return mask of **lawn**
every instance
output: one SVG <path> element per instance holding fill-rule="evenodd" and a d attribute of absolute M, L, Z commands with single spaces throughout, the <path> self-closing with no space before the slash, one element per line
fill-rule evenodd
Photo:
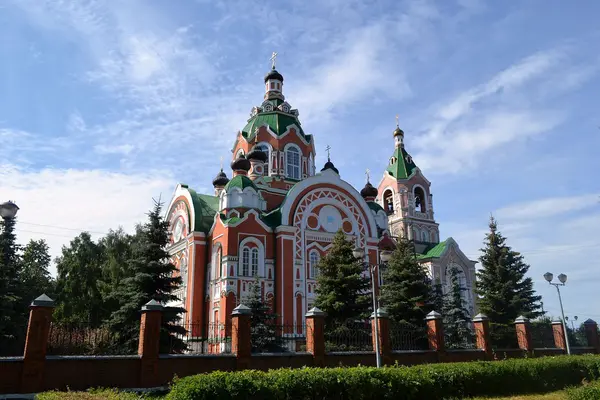
<path fill-rule="evenodd" d="M 479 398 L 473 400 L 564 400 L 566 399 L 564 391 L 554 392 L 554 393 L 534 395 L 528 395 L 508 397 Z"/>

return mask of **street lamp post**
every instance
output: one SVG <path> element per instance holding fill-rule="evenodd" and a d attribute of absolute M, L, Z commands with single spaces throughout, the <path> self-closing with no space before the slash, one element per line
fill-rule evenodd
<path fill-rule="evenodd" d="M 375 334 L 375 342 L 376 364 L 377 368 L 381 368 L 382 366 L 380 351 L 380 347 L 378 317 L 378 304 L 375 289 L 376 289 L 375 282 L 375 270 L 380 268 L 378 264 L 372 264 L 363 261 L 364 265 L 369 269 L 371 283 L 373 310 L 373 314 L 375 329 L 374 336 Z M 381 250 L 380 254 L 380 258 L 383 264 L 391 259 L 391 251 L 387 250 Z M 365 252 L 363 248 L 357 247 L 353 250 L 353 254 L 357 259 L 364 260 Z"/>
<path fill-rule="evenodd" d="M 15 218 L 16 215 L 19 209 L 19 208 L 15 203 L 11 201 L 8 201 L 1 204 L 0 205 L 0 217 L 5 220 Z"/>
<path fill-rule="evenodd" d="M 554 283 L 552 282 L 554 275 L 549 272 L 544 274 L 545 280 L 551 285 L 552 285 L 556 288 L 558 295 L 562 318 L 562 322 L 567 353 L 569 355 L 571 354 L 569 341 L 567 333 L 567 329 L 565 319 L 564 311 L 559 286 L 565 286 L 567 279 L 567 275 L 561 273 L 557 277 L 560 283 Z"/>

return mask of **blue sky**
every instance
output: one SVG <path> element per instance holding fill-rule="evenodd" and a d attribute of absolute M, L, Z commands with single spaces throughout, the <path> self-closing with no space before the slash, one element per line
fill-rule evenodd
<path fill-rule="evenodd" d="M 151 205 L 151 197 L 169 198 L 177 182 L 185 182 L 206 193 L 212 190 L 210 182 L 218 170 L 220 156 L 228 159 L 236 131 L 244 126 L 252 107 L 262 102 L 263 80 L 272 50 L 279 52 L 278 67 L 285 77 L 285 93 L 291 105 L 299 109 L 304 130 L 315 135 L 318 166 L 324 162 L 326 144 L 332 146 L 332 159 L 346 180 L 362 188 L 365 168 L 380 177 L 393 150 L 394 115 L 399 114 L 409 152 L 432 183 L 436 216 L 444 236 L 453 236 L 467 255 L 477 258 L 490 213 L 495 215 L 510 244 L 525 255 L 547 310 L 558 316 L 557 296 L 540 276 L 547 271 L 569 274 L 564 300 L 567 315 L 600 320 L 600 298 L 595 294 L 600 283 L 600 238 L 600 184 L 598 179 L 600 138 L 600 31 L 597 20 L 600 4 L 593 0 L 579 0 L 574 7 L 560 0 L 531 0 L 526 2 L 442 1 L 369 1 L 335 0 L 274 2 L 245 0 L 211 1 L 7 0 L 0 5 L 0 197 L 15 200 L 20 206 L 19 239 L 46 238 L 54 255 L 79 231 L 88 230 L 98 235 L 120 225 L 130 230 Z"/>

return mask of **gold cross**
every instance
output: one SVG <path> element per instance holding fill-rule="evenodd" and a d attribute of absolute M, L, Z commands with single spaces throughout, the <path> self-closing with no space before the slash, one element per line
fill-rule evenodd
<path fill-rule="evenodd" d="M 328 144 L 325 149 L 326 149 L 328 157 L 328 160 L 330 160 L 330 152 L 331 148 Z"/>
<path fill-rule="evenodd" d="M 274 71 L 275 67 L 276 60 L 277 54 L 277 52 L 273 52 L 271 57 L 270 59 L 272 63 L 272 68 Z"/>
<path fill-rule="evenodd" d="M 397 126 L 399 129 L 399 115 L 396 115 L 395 117 Z"/>
<path fill-rule="evenodd" d="M 370 180 L 370 169 L 367 168 L 365 173 L 367 181 L 367 184 Z"/>

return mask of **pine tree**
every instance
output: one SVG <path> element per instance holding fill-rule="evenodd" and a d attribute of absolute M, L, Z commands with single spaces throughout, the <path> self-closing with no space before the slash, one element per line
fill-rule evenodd
<path fill-rule="evenodd" d="M 319 271 L 317 283 L 315 306 L 327 313 L 326 323 L 337 325 L 343 324 L 349 321 L 362 320 L 366 319 L 370 313 L 370 279 L 363 274 L 364 266 L 362 261 L 353 256 L 353 244 L 347 240 L 344 233 L 338 231 L 334 237 L 332 246 L 328 253 L 321 259 L 317 267 Z"/>
<path fill-rule="evenodd" d="M 178 298 L 172 293 L 178 289 L 182 282 L 181 277 L 174 275 L 176 268 L 170 261 L 166 247 L 169 242 L 168 223 L 161 215 L 162 203 L 155 201 L 155 205 L 152 211 L 148 213 L 148 221 L 138 229 L 138 239 L 134 242 L 131 258 L 126 262 L 132 276 L 124 278 L 119 286 L 112 295 L 119 303 L 119 309 L 112 314 L 109 324 L 111 330 L 119 332 L 119 348 L 126 351 L 134 351 L 137 345 L 139 336 L 140 310 L 144 304 L 154 299 L 164 305 Z M 160 353 L 180 352 L 188 347 L 177 335 L 182 335 L 186 333 L 186 329 L 178 324 L 185 309 L 176 307 L 165 306 L 162 315 L 162 323 L 160 337 Z"/>
<path fill-rule="evenodd" d="M 27 315 L 26 308 L 23 307 L 24 301 L 24 293 L 23 286 L 20 280 L 21 276 L 20 271 L 21 261 L 18 253 L 19 247 L 16 243 L 16 237 L 14 231 L 16 220 L 15 218 L 7 218 L 1 220 L 0 245 L 0 353 L 9 352 L 21 347 L 24 342 L 24 333 L 26 329 L 27 319 Z"/>
<path fill-rule="evenodd" d="M 49 247 L 45 240 L 41 239 L 36 241 L 32 240 L 24 247 L 22 257 L 22 268 L 21 275 L 25 291 L 24 306 L 26 307 L 34 299 L 43 294 L 45 294 L 54 299 L 54 283 L 49 271 L 51 261 L 51 257 L 49 253 Z"/>
<path fill-rule="evenodd" d="M 452 267 L 449 271 L 450 275 L 451 287 L 444 300 L 444 304 L 442 312 L 447 348 L 460 347 L 465 344 L 471 343 L 473 336 L 471 331 L 467 325 L 470 320 L 470 314 L 463 299 L 462 294 L 465 289 L 460 285 L 459 276 L 459 271 L 456 267 Z"/>
<path fill-rule="evenodd" d="M 532 279 L 526 276 L 530 266 L 524 262 L 524 257 L 507 245 L 505 237 L 498 231 L 496 220 L 491 216 L 489 225 L 490 231 L 486 236 L 485 248 L 481 249 L 483 254 L 480 258 L 481 268 L 477 273 L 477 293 L 480 297 L 479 302 L 480 312 L 488 316 L 493 323 L 505 325 L 512 324 L 516 318 L 522 315 L 530 319 L 542 316 L 540 301 L 542 297 L 535 294 Z"/>
<path fill-rule="evenodd" d="M 443 288 L 442 284 L 438 281 L 437 281 L 432 285 L 430 302 L 429 303 L 429 307 L 428 311 L 435 311 L 441 313 L 444 307 L 444 299 Z"/>
<path fill-rule="evenodd" d="M 251 322 L 251 335 L 252 351 L 256 352 L 267 351 L 272 352 L 278 350 L 278 344 L 276 340 L 276 326 L 275 328 L 276 315 L 271 310 L 268 304 L 263 300 L 261 286 L 258 276 L 256 276 L 252 285 L 249 296 L 244 302 L 252 311 Z"/>
<path fill-rule="evenodd" d="M 400 238 L 383 273 L 383 283 L 381 287 L 380 303 L 387 311 L 391 320 L 397 323 L 404 323 L 415 328 L 422 328 L 424 324 L 424 319 L 431 304 L 431 287 L 430 280 L 425 270 L 416 260 L 413 243 L 405 238 Z"/>

